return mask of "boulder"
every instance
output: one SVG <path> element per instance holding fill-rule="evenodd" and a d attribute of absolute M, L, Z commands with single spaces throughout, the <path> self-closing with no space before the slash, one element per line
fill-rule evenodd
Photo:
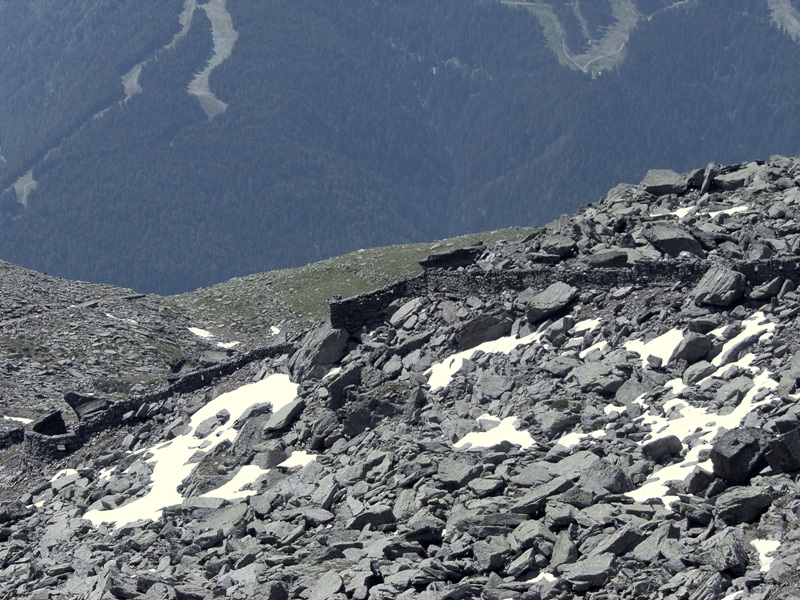
<path fill-rule="evenodd" d="M 779 473 L 796 471 L 800 470 L 800 429 L 796 428 L 781 435 L 777 438 L 769 442 L 766 457 L 768 463 L 774 472 Z"/>
<path fill-rule="evenodd" d="M 704 358 L 714 343 L 711 338 L 700 333 L 690 331 L 686 333 L 674 352 L 672 360 L 686 360 L 689 364 L 694 363 Z"/>
<path fill-rule="evenodd" d="M 562 567 L 563 578 L 572 585 L 575 592 L 581 592 L 593 588 L 599 588 L 606 582 L 611 575 L 617 571 L 617 560 L 613 553 L 604 553 L 587 557 L 576 562 Z"/>
<path fill-rule="evenodd" d="M 542 292 L 534 296 L 528 301 L 527 310 L 527 317 L 529 322 L 534 323 L 559 312 L 572 303 L 579 296 L 579 289 L 562 282 L 557 282 L 552 284 Z"/>
<path fill-rule="evenodd" d="M 674 171 L 665 169 L 651 169 L 646 174 L 641 183 L 645 191 L 655 196 L 661 196 L 669 194 L 681 195 L 687 191 L 689 182 L 687 176 L 679 174 Z"/>
<path fill-rule="evenodd" d="M 742 273 L 718 265 L 710 268 L 691 292 L 691 296 L 697 304 L 703 304 L 722 307 L 729 307 L 741 299 L 745 288 L 746 279 Z"/>
<path fill-rule="evenodd" d="M 719 495 L 715 501 L 714 510 L 716 517 L 723 523 L 730 526 L 746 523 L 753 523 L 769 508 L 773 500 L 772 489 L 756 486 L 736 486 Z"/>
<path fill-rule="evenodd" d="M 683 449 L 682 443 L 678 437 L 674 435 L 669 435 L 645 443 L 642 447 L 643 454 L 649 459 L 657 462 L 666 456 L 674 456 L 680 454 Z"/>
<path fill-rule="evenodd" d="M 306 402 L 303 398 L 298 398 L 293 401 L 282 408 L 276 413 L 272 414 L 264 427 L 264 433 L 270 433 L 282 431 L 291 425 L 298 415 L 300 415 L 306 406 Z"/>
<path fill-rule="evenodd" d="M 511 332 L 513 322 L 511 318 L 504 314 L 488 314 L 476 317 L 462 324 L 456 332 L 455 337 L 458 346 L 463 349 L 467 349 L 472 348 L 482 343 L 494 340 L 507 335 Z"/>
<path fill-rule="evenodd" d="M 627 252 L 621 249 L 608 249 L 596 253 L 587 257 L 586 261 L 591 267 L 600 268 L 615 268 L 624 267 L 629 265 L 629 257 Z"/>
<path fill-rule="evenodd" d="M 659 223 L 648 227 L 644 229 L 643 234 L 646 240 L 661 252 L 675 258 L 682 252 L 686 252 L 701 257 L 706 257 L 699 242 L 679 225 L 668 223 Z"/>
<path fill-rule="evenodd" d="M 739 427 L 725 433 L 714 442 L 710 455 L 714 472 L 717 476 L 731 483 L 739 485 L 748 483 L 751 478 L 768 465 L 765 456 L 767 450 L 768 438 L 767 434 L 760 429 L 749 427 Z"/>
<path fill-rule="evenodd" d="M 325 321 L 306 336 L 297 352 L 292 357 L 291 364 L 295 380 L 299 381 L 308 378 L 320 378 L 325 374 L 326 366 L 332 365 L 339 362 L 346 352 L 349 334 L 344 328 L 333 328 L 329 321 Z"/>
<path fill-rule="evenodd" d="M 433 269 L 437 268 L 446 269 L 456 268 L 473 264 L 485 250 L 485 246 L 482 243 L 477 245 L 465 248 L 461 248 L 438 253 L 432 253 L 425 259 L 418 262 L 423 269 Z"/>

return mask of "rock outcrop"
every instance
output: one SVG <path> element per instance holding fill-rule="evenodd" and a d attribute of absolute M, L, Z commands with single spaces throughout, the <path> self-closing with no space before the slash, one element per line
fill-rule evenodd
<path fill-rule="evenodd" d="M 158 389 L 122 398 L 64 388 L 74 419 L 55 413 L 26 426 L 25 442 L 8 433 L 0 477 L 0 598 L 258 598 L 413 599 L 499 598 L 520 600 L 584 598 L 790 598 L 798 587 L 799 436 L 800 327 L 800 160 L 774 156 L 770 161 L 695 170 L 687 174 L 650 171 L 641 186 L 618 185 L 603 199 L 549 225 L 522 243 L 505 243 L 432 258 L 422 274 L 369 294 L 331 301 L 330 319 L 294 342 L 245 351 L 207 368 L 181 368 Z"/>

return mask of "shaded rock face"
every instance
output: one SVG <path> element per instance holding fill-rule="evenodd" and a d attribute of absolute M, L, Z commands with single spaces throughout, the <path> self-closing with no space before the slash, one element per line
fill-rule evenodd
<path fill-rule="evenodd" d="M 715 266 L 710 269 L 693 290 L 692 295 L 697 303 L 723 307 L 729 307 L 742 298 L 745 287 L 745 278 L 743 274 L 736 271 L 719 266 Z"/>
<path fill-rule="evenodd" d="M 28 424 L 0 417 L 11 432 L 0 459 L 0 598 L 232 598 L 441 599 L 704 598 L 783 598 L 797 589 L 798 515 L 800 340 L 800 161 L 775 157 L 765 164 L 713 166 L 686 174 L 650 172 L 641 185 L 619 185 L 601 201 L 547 226 L 523 242 L 480 247 L 467 263 L 453 268 L 457 256 L 443 257 L 419 275 L 365 296 L 331 302 L 342 322 L 320 324 L 295 343 L 266 348 L 188 374 L 176 363 L 170 386 L 150 395 L 132 394 L 122 402 L 78 387 L 58 390 L 76 410 Z M 186 363 L 201 364 L 205 350 Z"/>

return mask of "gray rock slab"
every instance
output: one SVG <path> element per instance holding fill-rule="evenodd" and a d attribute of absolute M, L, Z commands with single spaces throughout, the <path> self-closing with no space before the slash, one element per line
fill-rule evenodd
<path fill-rule="evenodd" d="M 743 487 L 737 486 L 720 494 L 716 499 L 714 506 L 715 515 L 719 520 L 728 525 L 736 525 L 742 523 L 751 523 L 755 521 L 769 508 L 773 500 L 773 491 L 767 488 L 756 486 Z"/>
<path fill-rule="evenodd" d="M 683 251 L 700 257 L 705 257 L 705 254 L 699 242 L 689 233 L 683 228 L 677 224 L 663 223 L 648 226 L 643 232 L 644 238 L 660 251 L 672 257 L 678 257 Z"/>
<path fill-rule="evenodd" d="M 526 314 L 528 319 L 531 323 L 537 322 L 564 309 L 578 297 L 579 293 L 579 289 L 562 282 L 556 282 L 547 287 L 544 291 L 534 296 L 528 301 Z"/>
<path fill-rule="evenodd" d="M 302 398 L 298 398 L 282 408 L 276 413 L 272 414 L 264 427 L 264 433 L 269 433 L 282 431 L 290 426 L 294 421 L 302 412 L 306 405 L 306 401 Z"/>
<path fill-rule="evenodd" d="M 570 478 L 560 476 L 547 483 L 537 487 L 521 498 L 509 509 L 511 513 L 532 514 L 537 513 L 543 509 L 548 498 L 566 491 L 575 485 Z"/>
<path fill-rule="evenodd" d="M 582 559 L 574 563 L 563 566 L 562 571 L 563 578 L 571 584 L 576 591 L 584 591 L 593 588 L 600 588 L 617 569 L 617 559 L 613 554 L 608 553 L 590 556 Z"/>
<path fill-rule="evenodd" d="M 743 296 L 746 280 L 744 274 L 722 266 L 717 265 L 711 267 L 691 292 L 691 297 L 699 304 L 703 304 L 722 307 L 728 307 L 739 301 Z"/>
<path fill-rule="evenodd" d="M 714 441 L 710 455 L 714 472 L 717 476 L 731 483 L 742 485 L 748 483 L 751 478 L 767 466 L 766 453 L 769 440 L 768 436 L 763 430 L 750 427 L 740 427 L 728 431 Z"/>
<path fill-rule="evenodd" d="M 688 176 L 679 174 L 674 171 L 665 169 L 651 169 L 646 174 L 641 183 L 645 191 L 656 196 L 660 196 L 670 194 L 680 195 L 686 192 L 688 187 Z"/>

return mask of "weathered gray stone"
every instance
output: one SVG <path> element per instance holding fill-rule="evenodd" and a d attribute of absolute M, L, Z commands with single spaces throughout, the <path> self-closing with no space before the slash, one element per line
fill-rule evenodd
<path fill-rule="evenodd" d="M 699 242 L 680 225 L 668 223 L 659 223 L 648 227 L 644 229 L 643 234 L 646 240 L 660 251 L 672 257 L 678 257 L 683 251 L 700 257 L 705 257 L 705 254 Z"/>
<path fill-rule="evenodd" d="M 297 398 L 282 408 L 276 413 L 272 414 L 264 427 L 264 433 L 270 433 L 282 431 L 290 426 L 294 421 L 302 412 L 306 405 L 306 401 L 301 398 Z"/>
<path fill-rule="evenodd" d="M 771 489 L 755 486 L 748 487 L 734 487 L 720 494 L 716 499 L 714 507 L 715 514 L 718 519 L 728 525 L 736 525 L 742 523 L 751 523 L 758 519 L 769 507 L 774 499 Z"/>
<path fill-rule="evenodd" d="M 518 500 L 510 509 L 511 513 L 532 514 L 536 513 L 544 508 L 547 498 L 554 495 L 559 494 L 569 489 L 574 485 L 572 481 L 566 477 L 560 476 L 547 483 L 539 486 Z"/>
<path fill-rule="evenodd" d="M 640 530 L 633 526 L 629 525 L 625 525 L 607 538 L 602 541 L 589 552 L 590 556 L 608 553 L 618 556 L 624 555 L 630 550 L 642 542 L 646 537 Z"/>
<path fill-rule="evenodd" d="M 707 336 L 693 331 L 689 331 L 684 336 L 682 340 L 677 347 L 673 355 L 673 360 L 686 360 L 689 364 L 694 363 L 705 357 L 712 346 L 713 342 L 711 338 Z"/>
<path fill-rule="evenodd" d="M 565 565 L 561 568 L 564 579 L 572 585 L 574 590 L 579 592 L 601 587 L 617 569 L 617 559 L 613 554 L 608 553 L 589 556 L 574 563 Z"/>
<path fill-rule="evenodd" d="M 423 306 L 422 298 L 414 298 L 409 300 L 393 313 L 388 322 L 395 328 L 401 327 L 409 317 L 418 312 Z"/>
<path fill-rule="evenodd" d="M 699 304 L 704 304 L 723 307 L 728 307 L 739 301 L 743 296 L 746 280 L 742 273 L 717 265 L 711 267 L 696 286 L 691 293 L 692 298 Z"/>
<path fill-rule="evenodd" d="M 685 193 L 688 187 L 688 179 L 686 175 L 679 174 L 671 170 L 663 169 L 651 169 L 646 174 L 641 183 L 645 191 L 656 196 L 660 196 L 670 194 L 675 194 L 679 195 Z"/>
<path fill-rule="evenodd" d="M 664 457 L 677 455 L 682 452 L 683 446 L 679 438 L 674 435 L 670 435 L 649 441 L 642 446 L 642 450 L 644 455 L 651 460 L 658 461 Z"/>
<path fill-rule="evenodd" d="M 777 438 L 769 441 L 766 456 L 766 460 L 774 472 L 779 473 L 796 471 L 800 470 L 800 429 L 796 428 L 781 435 Z"/>
<path fill-rule="evenodd" d="M 395 524 L 396 518 L 392 510 L 389 506 L 381 505 L 377 505 L 369 508 L 363 512 L 349 520 L 347 524 L 347 529 L 361 530 L 369 524 L 372 528 Z"/>
<path fill-rule="evenodd" d="M 502 314 L 489 314 L 476 317 L 462 324 L 457 330 L 455 336 L 456 341 L 459 347 L 463 349 L 467 349 L 472 348 L 482 343 L 494 340 L 507 335 L 511 332 L 513 321 L 509 316 Z"/>
<path fill-rule="evenodd" d="M 725 433 L 714 441 L 710 455 L 715 475 L 729 482 L 741 485 L 749 482 L 751 478 L 767 466 L 765 455 L 767 449 L 768 437 L 766 433 L 759 429 L 748 427 L 739 427 Z"/>
<path fill-rule="evenodd" d="M 578 288 L 569 285 L 562 282 L 557 282 L 552 284 L 542 292 L 534 296 L 528 301 L 527 308 L 527 317 L 530 322 L 534 323 L 559 312 L 565 308 L 577 298 L 579 294 Z"/>
<path fill-rule="evenodd" d="M 332 327 L 329 321 L 325 321 L 307 335 L 299 349 L 292 358 L 293 375 L 297 381 L 312 377 L 319 378 L 325 374 L 325 367 L 339 362 L 346 352 L 349 335 L 346 329 Z"/>

